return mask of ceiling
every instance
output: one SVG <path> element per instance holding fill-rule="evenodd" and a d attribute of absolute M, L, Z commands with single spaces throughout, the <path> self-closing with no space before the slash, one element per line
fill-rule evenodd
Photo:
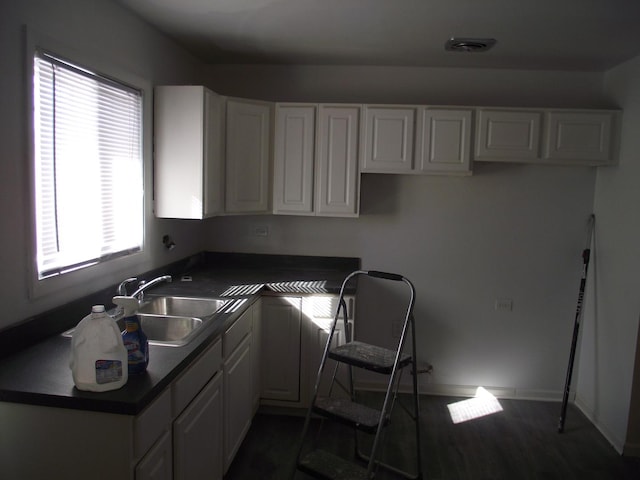
<path fill-rule="evenodd" d="M 454 67 L 603 71 L 640 54 L 640 0 L 115 0 L 170 36 L 206 63 L 313 64 Z M 451 37 L 494 37 L 498 42 L 491 50 L 481 53 L 451 52 L 444 49 L 445 42 Z"/>

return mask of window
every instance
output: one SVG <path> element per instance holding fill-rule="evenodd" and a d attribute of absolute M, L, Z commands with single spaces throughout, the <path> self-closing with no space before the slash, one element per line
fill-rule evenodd
<path fill-rule="evenodd" d="M 39 279 L 55 276 L 142 250 L 144 225 L 144 189 L 142 143 L 142 92 L 38 50 L 34 56 L 34 178 L 37 273 Z"/>

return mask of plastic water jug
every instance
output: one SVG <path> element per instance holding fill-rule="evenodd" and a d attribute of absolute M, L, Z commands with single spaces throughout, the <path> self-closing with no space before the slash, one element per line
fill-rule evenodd
<path fill-rule="evenodd" d="M 117 389 L 123 386 L 128 380 L 127 351 L 123 343 L 122 337 L 115 321 L 106 313 L 103 305 L 94 305 L 91 314 L 82 319 L 74 331 L 71 344 L 72 348 L 70 365 L 74 382 L 77 389 L 100 392 Z"/>

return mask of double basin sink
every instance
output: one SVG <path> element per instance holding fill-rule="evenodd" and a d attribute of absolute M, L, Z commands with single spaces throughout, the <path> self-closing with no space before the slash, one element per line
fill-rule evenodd
<path fill-rule="evenodd" d="M 197 336 L 203 328 L 217 317 L 220 311 L 231 300 L 218 298 L 200 298 L 169 296 L 148 296 L 137 311 L 142 330 L 146 335 L 151 345 L 178 346 L 186 345 Z M 125 330 L 124 319 L 120 318 L 117 323 L 121 331 Z M 62 334 L 66 336 L 72 336 L 74 328 Z"/>
<path fill-rule="evenodd" d="M 151 297 L 140 306 L 138 314 L 142 329 L 145 333 L 150 343 L 159 345 L 178 346 L 186 344 L 197 335 L 202 328 L 216 317 L 221 308 L 228 303 L 229 299 L 180 297 L 170 296 L 162 296 L 158 297 Z"/>

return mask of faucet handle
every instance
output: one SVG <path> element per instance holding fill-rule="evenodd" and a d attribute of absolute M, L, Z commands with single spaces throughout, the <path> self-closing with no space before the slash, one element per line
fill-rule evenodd
<path fill-rule="evenodd" d="M 138 279 L 135 277 L 131 277 L 126 279 L 120 283 L 117 289 L 117 294 L 120 296 L 127 296 L 126 285 L 130 283 L 134 282 Z"/>

